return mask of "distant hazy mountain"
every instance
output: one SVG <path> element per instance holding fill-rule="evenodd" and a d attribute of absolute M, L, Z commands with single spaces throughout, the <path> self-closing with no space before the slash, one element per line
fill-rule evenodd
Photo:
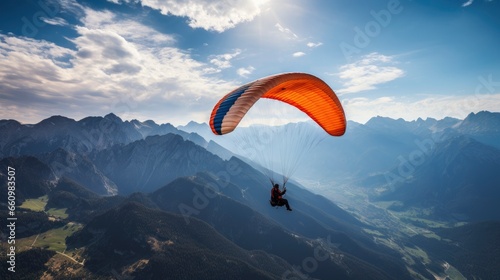
<path fill-rule="evenodd" d="M 206 272 L 215 277 L 226 276 L 241 279 L 243 274 L 253 279 L 277 279 L 294 266 L 303 268 L 305 260 L 311 260 L 320 249 L 328 253 L 328 258 L 318 262 L 318 267 L 305 275 L 295 274 L 294 277 L 327 279 L 333 275 L 340 279 L 410 279 L 413 272 L 429 279 L 433 277 L 428 270 L 442 271 L 435 263 L 412 263 L 392 246 L 393 239 L 381 240 L 376 228 L 359 221 L 351 214 L 324 197 L 313 193 L 298 184 L 294 179 L 343 184 L 366 192 L 373 198 L 398 201 L 400 207 L 415 207 L 431 209 L 435 219 L 475 221 L 500 218 L 498 205 L 500 160 L 499 113 L 481 112 L 460 120 L 451 118 L 408 121 L 377 117 L 364 124 L 349 122 L 346 134 L 340 138 L 327 136 L 310 122 L 276 127 L 261 126 L 240 129 L 244 132 L 258 132 L 258 142 L 247 142 L 253 153 L 237 158 L 233 149 L 241 138 L 214 136 L 206 124 L 191 123 L 179 128 L 150 121 L 124 121 L 112 114 L 102 117 L 90 117 L 77 121 L 56 115 L 33 125 L 24 125 L 12 120 L 0 120 L 0 188 L 7 189 L 7 166 L 16 167 L 17 203 L 48 194 L 47 208 L 66 209 L 67 221 L 83 223 L 86 227 L 67 241 L 73 248 L 82 246 L 88 260 L 82 269 L 84 277 L 153 277 L 167 274 L 190 260 L 194 262 L 187 270 L 208 265 Z M 290 212 L 269 206 L 270 181 L 256 162 L 267 154 L 277 163 L 283 159 L 273 153 L 273 145 L 261 146 L 274 138 L 283 139 L 297 131 L 320 141 L 301 156 L 302 147 L 294 146 L 287 150 L 288 154 L 300 158 L 300 165 L 287 185 L 286 197 L 294 210 Z M 21 215 L 33 220 L 20 236 L 35 234 L 33 231 L 56 227 L 47 223 L 47 213 L 23 211 Z M 49 251 L 33 252 L 33 256 L 52 257 Z M 462 230 L 452 240 L 461 240 L 470 231 Z M 188 278 L 206 278 L 194 271 Z M 490 227 L 486 226 L 477 236 L 483 236 Z M 282 267 L 279 271 L 272 270 L 268 265 Z M 433 254 L 433 261 L 440 258 L 440 254 Z M 193 218 L 186 222 L 186 212 Z"/>
<path fill-rule="evenodd" d="M 31 155 L 36 156 L 51 169 L 56 178 L 67 177 L 99 194 L 113 195 L 118 192 L 116 183 L 124 182 L 119 174 L 111 180 L 95 164 L 89 157 L 91 153 L 99 155 L 99 151 L 114 149 L 144 139 L 151 135 L 156 136 L 174 133 L 189 141 L 198 145 L 213 153 L 221 155 L 226 158 L 232 157 L 231 153 L 214 142 L 207 142 L 200 136 L 194 133 L 188 133 L 177 129 L 169 124 L 158 125 L 152 121 L 140 122 L 136 120 L 128 121 L 123 121 L 114 114 L 109 114 L 104 117 L 88 117 L 78 121 L 60 116 L 53 116 L 34 125 L 25 125 L 13 120 L 0 120 L 0 131 L 2 135 L 0 142 L 0 158 L 11 156 Z M 131 185 L 138 188 L 160 187 L 177 176 L 188 175 L 194 167 L 189 167 L 184 170 L 184 166 L 179 166 L 177 175 L 175 158 L 170 158 L 170 166 L 162 166 L 171 169 L 167 171 L 156 166 L 147 170 L 150 166 L 140 166 L 144 173 L 151 172 L 157 174 L 139 185 Z M 136 180 L 144 180 L 144 174 L 134 177 L 139 172 L 136 170 L 126 175 Z M 129 162 L 129 168 L 134 168 L 133 164 L 138 164 L 141 159 L 130 156 L 133 162 Z M 156 147 L 160 149 L 150 151 L 149 156 L 162 154 L 161 147 Z M 113 166 L 113 162 L 97 162 L 101 166 Z M 121 191 L 125 192 L 128 187 L 134 180 L 128 181 Z M 147 161 L 146 155 L 135 154 L 135 156 Z M 195 161 L 200 162 L 200 158 L 191 158 L 191 164 Z M 189 156 L 198 156 L 196 151 Z M 127 172 L 132 169 L 125 169 L 120 172 Z M 171 150 L 176 148 L 171 146 Z"/>
<path fill-rule="evenodd" d="M 60 116 L 54 116 L 44 120 L 34 125 L 27 125 L 15 124 L 11 121 L 0 121 L 0 128 L 2 135 L 8 135 L 9 137 L 0 139 L 0 145 L 2 148 L 0 156 L 9 156 L 30 155 L 51 152 L 59 148 L 62 148 L 70 152 L 76 152 L 82 154 L 87 153 L 95 149 L 102 149 L 120 143 L 127 143 L 142 138 L 140 133 L 128 122 L 122 122 L 116 115 L 110 114 L 104 117 L 91 117 L 85 118 L 79 121 Z"/>
<path fill-rule="evenodd" d="M 175 134 L 169 134 L 158 136 L 150 136 L 142 140 L 135 141 L 125 145 L 116 145 L 110 148 L 94 152 L 90 155 L 92 162 L 109 178 L 117 185 L 120 193 L 125 194 L 138 191 L 147 192 L 153 191 L 178 177 L 191 175 L 201 171 L 212 171 L 215 173 L 224 169 L 224 161 L 200 146 Z"/>
<path fill-rule="evenodd" d="M 207 123 L 199 123 L 192 121 L 187 124 L 188 125 L 176 127 L 180 130 L 191 133 L 195 133 L 201 136 L 208 141 L 211 140 L 218 139 L 216 138 L 221 138 L 220 136 L 214 135 Z"/>
<path fill-rule="evenodd" d="M 472 113 L 467 116 L 456 128 L 457 131 L 461 133 L 469 136 L 481 142 L 493 146 L 500 150 L 500 113 L 494 113 L 483 111 L 476 114 Z"/>
<path fill-rule="evenodd" d="M 66 177 L 100 194 L 130 193 L 136 191 L 153 191 L 180 176 L 188 176 L 201 171 L 219 172 L 228 168 L 226 162 L 233 154 L 211 139 L 227 144 L 235 139 L 213 135 L 207 125 L 192 122 L 178 129 L 168 124 L 159 125 L 151 121 L 123 121 L 113 114 L 102 117 L 90 117 L 77 121 L 56 115 L 33 125 L 23 125 L 13 120 L 0 121 L 0 130 L 6 135 L 0 141 L 3 154 L 9 155 L 34 154 L 50 168 L 56 178 Z M 407 122 L 401 119 L 396 120 L 380 117 L 373 118 L 365 124 L 349 122 L 346 134 L 341 137 L 324 137 L 320 129 L 316 129 L 309 123 L 300 123 L 272 129 L 273 134 L 263 133 L 278 138 L 287 131 L 307 131 L 312 138 L 320 139 L 319 143 L 301 157 L 294 178 L 331 182 L 343 182 L 354 181 L 363 184 L 365 178 L 385 178 L 388 171 L 401 168 L 408 161 L 420 160 L 417 165 L 419 171 L 411 174 L 412 178 L 418 175 L 422 179 L 414 180 L 412 184 L 421 184 L 419 180 L 430 180 L 423 170 L 424 166 L 439 173 L 434 175 L 432 182 L 442 182 L 438 189 L 460 190 L 460 184 L 441 176 L 446 168 L 461 168 L 453 164 L 466 164 L 455 161 L 445 164 L 430 163 L 429 154 L 460 154 L 466 145 L 442 145 L 443 141 L 465 135 L 487 145 L 495 147 L 500 145 L 499 127 L 500 113 L 480 112 L 469 116 L 462 121 L 450 118 L 440 120 L 430 119 Z M 496 168 L 493 161 L 485 161 L 477 156 L 467 163 L 476 175 Z M 492 156 L 498 154 L 484 147 L 485 151 L 474 151 L 476 155 L 488 154 Z M 387 184 L 387 180 L 370 180 L 373 187 Z M 267 131 L 266 126 L 256 128 L 241 128 L 242 131 Z M 429 184 L 424 184 L 412 189 L 423 192 Z M 288 149 L 289 154 L 298 153 L 301 147 Z M 264 180 L 257 180 L 251 184 L 266 184 Z M 262 156 L 272 152 L 257 150 Z M 412 159 L 418 153 L 424 157 Z M 479 182 L 463 179 L 471 184 Z M 211 138 L 206 141 L 200 135 Z M 475 185 L 470 189 L 481 189 Z M 453 209 L 461 208 L 450 204 Z M 235 176 L 234 180 L 240 180 L 239 176 Z M 254 156 L 246 159 L 259 159 Z M 273 160 L 280 161 L 279 157 Z"/>
<path fill-rule="evenodd" d="M 466 136 L 456 136 L 438 143 L 430 155 L 423 158 L 421 162 L 417 165 L 409 161 L 392 172 L 388 178 L 395 178 L 390 188 L 394 190 L 381 195 L 380 199 L 401 201 L 407 206 L 432 207 L 437 215 L 449 215 L 459 219 L 474 220 L 486 220 L 493 219 L 500 220 L 500 208 L 498 202 L 500 194 L 500 150 L 484 144 Z M 399 176 L 402 171 L 408 173 L 404 180 Z M 401 178 L 399 182 L 396 177 Z"/>
<path fill-rule="evenodd" d="M 86 155 L 78 154 L 80 153 L 69 152 L 61 148 L 59 148 L 50 153 L 38 155 L 38 158 L 48 165 L 58 178 L 65 177 L 74 181 L 94 192 L 101 195 L 116 195 L 118 192 L 118 188 L 115 183 L 105 176 Z"/>
<path fill-rule="evenodd" d="M 137 120 L 127 121 L 123 121 L 114 114 L 109 114 L 103 117 L 89 117 L 76 121 L 72 119 L 61 116 L 53 116 L 33 125 L 29 124 L 21 124 L 14 120 L 0 120 L 0 133 L 5 136 L 0 139 L 0 158 L 9 156 L 32 155 L 43 153 L 49 153 L 59 148 L 61 148 L 69 152 L 75 152 L 79 154 L 86 154 L 94 150 L 100 150 L 111 147 L 116 144 L 127 144 L 144 138 L 148 136 L 159 135 L 174 133 L 201 146 L 205 147 L 209 144 L 203 138 L 198 135 L 179 130 L 169 124 L 163 124 L 159 125 L 152 121 L 141 122 Z"/>
<path fill-rule="evenodd" d="M 450 129 L 460 123 L 459 119 L 446 118 L 442 120 L 428 119 L 408 122 L 401 119 L 396 120 L 384 117 L 374 117 L 364 124 L 348 121 L 346 134 L 340 137 L 333 137 L 328 135 L 312 122 L 307 122 L 272 128 L 262 125 L 257 128 L 238 127 L 234 132 L 237 136 L 230 134 L 222 136 L 214 135 L 207 124 L 191 122 L 187 125 L 178 127 L 183 130 L 201 135 L 206 138 L 216 142 L 235 153 L 248 158 L 259 161 L 258 156 L 252 156 L 256 153 L 248 147 L 238 150 L 242 140 L 250 142 L 248 146 L 257 147 L 256 151 L 257 155 L 265 153 L 276 154 L 276 148 L 272 140 L 262 138 L 270 135 L 273 139 L 279 139 L 294 138 L 290 140 L 276 141 L 279 145 L 284 145 L 287 153 L 292 155 L 276 156 L 276 162 L 271 165 L 277 169 L 281 168 L 279 161 L 300 159 L 293 177 L 301 179 L 323 181 L 344 181 L 386 171 L 397 164 L 399 155 L 407 154 L 418 147 L 419 143 L 429 138 L 440 137 L 444 130 Z M 306 149 L 306 154 L 298 155 L 301 149 Z M 266 161 L 261 164 L 271 166 Z"/>

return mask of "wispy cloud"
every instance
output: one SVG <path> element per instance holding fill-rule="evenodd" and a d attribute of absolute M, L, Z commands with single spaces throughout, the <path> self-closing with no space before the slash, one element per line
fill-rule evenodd
<path fill-rule="evenodd" d="M 46 23 L 52 25 L 64 26 L 68 25 L 67 21 L 65 19 L 58 17 L 50 18 L 44 17 L 39 18 Z"/>
<path fill-rule="evenodd" d="M 284 34 L 290 39 L 298 39 L 298 35 L 297 35 L 290 29 L 283 26 L 279 23 L 276 23 L 275 26 L 278 30 Z"/>
<path fill-rule="evenodd" d="M 124 2 L 141 2 L 142 5 L 158 10 L 165 15 L 171 15 L 183 17 L 187 17 L 189 26 L 193 28 L 202 28 L 211 31 L 223 32 L 228 29 L 232 28 L 241 23 L 251 21 L 261 13 L 263 8 L 270 0 L 262 0 L 258 1 L 250 0 L 194 0 L 187 1 L 183 0 L 121 0 Z M 117 4 L 117 0 L 111 0 Z"/>
<path fill-rule="evenodd" d="M 322 45 L 324 44 L 321 42 L 315 42 L 317 43 L 312 42 L 308 42 L 307 45 L 308 47 L 313 48 L 318 47 Z"/>
<path fill-rule="evenodd" d="M 303 52 L 296 52 L 291 55 L 294 57 L 299 57 L 307 55 Z"/>
<path fill-rule="evenodd" d="M 132 42 L 136 42 L 143 45 L 148 44 L 152 44 L 158 47 L 163 46 L 172 46 L 176 41 L 173 35 L 161 33 L 151 27 L 139 23 L 133 20 L 121 18 L 110 11 L 96 11 L 89 8 L 83 8 L 82 9 L 85 14 L 81 21 L 83 22 L 83 26 L 92 30 L 97 30 L 104 29 L 122 36 L 126 40 Z"/>
<path fill-rule="evenodd" d="M 466 7 L 470 5 L 475 1 L 473 0 L 469 0 L 461 5 L 463 6 L 461 7 Z"/>
<path fill-rule="evenodd" d="M 246 67 L 239 68 L 237 71 L 237 74 L 242 77 L 246 77 L 245 78 L 252 73 L 255 69 L 254 67 L 250 66 Z"/>
<path fill-rule="evenodd" d="M 213 55 L 209 56 L 209 62 L 215 66 L 218 71 L 217 72 L 221 71 L 220 70 L 232 67 L 231 62 L 231 60 L 241 54 L 241 50 L 240 49 L 236 49 L 231 53 L 229 53 L 217 55 Z"/>
<path fill-rule="evenodd" d="M 393 64 L 393 57 L 376 53 L 372 53 L 363 57 L 359 61 L 341 66 L 338 75 L 342 82 L 344 87 L 338 90 L 339 94 L 354 93 L 374 89 L 380 84 L 392 81 L 403 76 L 405 71 L 389 64 Z"/>

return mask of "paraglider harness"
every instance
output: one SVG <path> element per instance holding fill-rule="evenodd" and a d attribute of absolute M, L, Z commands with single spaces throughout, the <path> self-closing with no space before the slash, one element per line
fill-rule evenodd
<path fill-rule="evenodd" d="M 269 201 L 271 206 L 274 207 L 278 206 L 279 207 L 283 206 L 284 205 L 280 205 L 279 202 L 278 194 L 275 193 L 275 189 L 274 186 L 275 184 L 273 180 L 271 180 L 271 183 L 273 187 L 271 191 L 271 197 Z M 285 185 L 287 181 L 288 180 L 284 180 L 283 187 L 283 193 L 282 191 L 280 195 L 284 195 L 286 192 L 286 187 Z"/>

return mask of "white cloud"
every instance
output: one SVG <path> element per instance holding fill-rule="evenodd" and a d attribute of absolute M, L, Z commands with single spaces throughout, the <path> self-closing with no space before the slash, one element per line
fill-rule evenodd
<path fill-rule="evenodd" d="M 68 25 L 67 21 L 65 19 L 58 17 L 51 18 L 41 17 L 40 19 L 46 23 L 51 25 L 55 25 L 64 26 Z"/>
<path fill-rule="evenodd" d="M 237 72 L 238 75 L 246 78 L 249 75 L 255 70 L 255 68 L 251 66 L 244 68 L 243 67 L 238 69 Z"/>
<path fill-rule="evenodd" d="M 306 55 L 304 52 L 296 52 L 291 55 L 294 57 L 300 57 Z"/>
<path fill-rule="evenodd" d="M 252 20 L 262 12 L 262 9 L 270 0 L 261 0 L 257 1 L 253 0 L 178 0 L 139 0 L 143 6 L 147 6 L 158 10 L 165 15 L 171 15 L 183 17 L 187 17 L 189 26 L 193 28 L 202 28 L 211 31 L 223 32 L 228 29 L 233 28 L 238 24 Z M 138 1 L 136 0 L 124 0 L 128 2 Z"/>
<path fill-rule="evenodd" d="M 323 43 L 321 42 L 315 42 L 317 43 L 312 42 L 308 42 L 307 45 L 308 47 L 313 48 L 321 46 Z"/>
<path fill-rule="evenodd" d="M 161 33 L 150 27 L 129 19 L 120 19 L 113 13 L 109 11 L 97 11 L 87 8 L 82 8 L 85 12 L 85 16 L 82 20 L 86 28 L 93 29 L 99 29 L 104 28 L 121 36 L 128 41 L 137 42 L 140 44 L 169 45 L 175 44 L 175 38 L 171 35 Z"/>
<path fill-rule="evenodd" d="M 275 26 L 279 31 L 283 33 L 290 39 L 298 39 L 298 36 L 292 31 L 288 28 L 284 27 L 279 23 L 276 23 Z"/>
<path fill-rule="evenodd" d="M 354 93 L 374 89 L 375 89 L 377 85 L 391 81 L 401 77 L 404 75 L 404 71 L 394 66 L 386 65 L 392 63 L 392 57 L 383 55 L 376 53 L 372 53 L 365 56 L 361 59 L 355 62 L 341 66 L 338 75 L 343 81 L 343 88 L 338 90 L 339 94 Z"/>
<path fill-rule="evenodd" d="M 231 53 L 229 53 L 217 55 L 213 55 L 209 56 L 209 62 L 215 66 L 218 71 L 217 72 L 221 71 L 220 70 L 232 67 L 231 62 L 231 60 L 238 56 L 240 53 L 241 55 L 241 50 L 237 49 L 236 49 Z"/>
<path fill-rule="evenodd" d="M 472 4 L 474 0 L 469 0 L 461 5 L 463 6 L 461 7 L 466 7 Z"/>
<path fill-rule="evenodd" d="M 109 12 L 99 12 L 84 8 L 85 18 L 81 19 L 83 26 L 74 27 L 79 36 L 71 40 L 76 49 L 65 48 L 46 41 L 0 34 L 0 102 L 2 106 L 0 118 L 14 118 L 24 122 L 37 122 L 46 117 L 57 114 L 77 118 L 93 115 L 102 115 L 113 111 L 123 118 L 133 118 L 154 119 L 161 122 L 182 122 L 187 119 L 201 121 L 205 121 L 217 99 L 234 88 L 235 84 L 206 75 L 207 64 L 193 59 L 190 53 L 172 46 L 175 41 L 171 36 L 162 34 L 137 22 L 120 18 Z M 228 61 L 240 51 L 219 57 L 222 61 Z M 2 109 L 10 107 L 10 111 Z M 224 67 L 223 63 L 217 67 Z"/>
<path fill-rule="evenodd" d="M 52 5 L 56 6 L 55 7 L 55 10 L 58 10 L 65 13 L 69 13 L 81 17 L 85 16 L 85 8 L 75 0 L 52 0 Z"/>

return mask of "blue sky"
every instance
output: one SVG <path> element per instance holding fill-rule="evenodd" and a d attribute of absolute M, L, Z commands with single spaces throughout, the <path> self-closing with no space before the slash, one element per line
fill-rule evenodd
<path fill-rule="evenodd" d="M 484 110 L 500 112 L 500 0 L 382 0 L 307 0 L 117 0 L 101 1 L 8 0 L 0 2 L 0 119 L 16 119 L 24 123 L 34 123 L 53 115 L 63 115 L 77 120 L 89 115 L 100 116 L 113 112 L 124 119 L 153 120 L 159 123 L 185 124 L 190 121 L 207 122 L 212 108 L 218 99 L 237 86 L 268 75 L 284 72 L 306 72 L 318 76 L 330 85 L 342 101 L 348 119 L 363 123 L 377 115 L 411 120 L 430 117 L 440 119 L 446 116 L 465 118 L 469 113 Z"/>

